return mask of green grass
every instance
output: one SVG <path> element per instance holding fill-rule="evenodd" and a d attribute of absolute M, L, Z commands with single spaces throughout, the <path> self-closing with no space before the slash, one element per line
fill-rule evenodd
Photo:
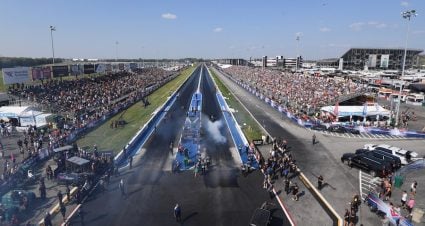
<path fill-rule="evenodd" d="M 83 137 L 76 141 L 80 147 L 90 146 L 91 148 L 95 143 L 100 150 L 111 150 L 116 153 L 122 149 L 145 123 L 151 118 L 153 112 L 166 101 L 170 94 L 176 90 L 192 73 L 195 67 L 192 67 L 187 69 L 174 79 L 163 86 L 147 97 L 149 98 L 150 105 L 144 108 L 143 103 L 139 102 L 108 120 L 100 126 Z M 111 121 L 120 119 L 120 117 L 128 123 L 124 127 L 112 129 L 110 126 Z"/>
<path fill-rule="evenodd" d="M 3 77 L 1 69 L 0 72 L 0 92 L 7 92 L 7 87 L 3 82 Z"/>
<path fill-rule="evenodd" d="M 257 123 L 246 110 L 230 91 L 228 89 L 217 76 L 213 70 L 210 70 L 211 73 L 219 89 L 225 98 L 226 96 L 226 101 L 229 107 L 235 109 L 234 115 L 236 120 L 241 127 L 243 132 L 249 141 L 256 139 L 260 139 L 263 134 L 262 130 Z"/>

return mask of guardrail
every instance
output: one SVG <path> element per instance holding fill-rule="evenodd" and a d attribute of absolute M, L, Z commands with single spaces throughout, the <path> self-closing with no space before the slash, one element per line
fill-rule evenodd
<path fill-rule="evenodd" d="M 303 119 L 296 116 L 291 112 L 284 106 L 265 96 L 248 85 L 241 82 L 235 79 L 230 75 L 220 69 L 216 69 L 224 75 L 244 89 L 249 92 L 253 95 L 260 99 L 296 124 L 306 128 L 310 128 L 315 125 L 328 125 L 318 121 L 308 120 Z M 379 135 L 393 135 L 400 136 L 408 138 L 425 138 L 425 132 L 415 131 L 410 131 L 408 130 L 395 128 L 391 129 L 380 128 L 376 127 L 372 127 L 356 126 L 355 128 L 359 129 L 361 132 Z M 353 126 L 347 124 L 339 123 L 343 126 L 348 128 L 352 128 Z"/>
<path fill-rule="evenodd" d="M 125 166 L 127 162 L 127 158 L 136 154 L 142 144 L 143 145 L 147 139 L 154 130 L 168 110 L 167 111 L 167 107 L 173 105 L 176 99 L 177 99 L 177 95 L 180 91 L 182 87 L 186 84 L 196 70 L 196 67 L 191 75 L 170 95 L 164 104 L 163 104 L 155 110 L 152 117 L 148 121 L 133 137 L 125 147 L 126 151 L 125 157 L 123 148 L 114 158 L 115 164 L 122 167 L 123 165 Z"/>
<path fill-rule="evenodd" d="M 229 109 L 229 107 L 217 85 L 214 79 L 211 78 L 216 88 L 216 97 L 219 104 L 221 108 L 224 118 L 229 129 L 230 133 L 235 145 L 238 149 L 239 156 L 240 158 L 240 162 L 244 165 L 248 163 L 248 153 L 242 150 L 249 148 L 249 143 L 239 125 L 233 114 Z M 255 162 L 251 162 L 250 166 L 257 169 L 258 167 L 258 161 L 253 161 Z M 212 75 L 208 67 L 208 75 Z"/>
<path fill-rule="evenodd" d="M 319 204 L 323 207 L 325 211 L 331 218 L 333 222 L 333 225 L 337 226 L 341 226 L 343 225 L 343 221 L 341 217 L 329 203 L 322 195 L 312 184 L 308 178 L 304 175 L 300 169 L 297 169 L 298 173 L 300 179 L 316 200 L 318 200 Z M 263 158 L 262 153 L 257 150 L 258 154 Z M 269 137 L 273 137 L 265 130 Z M 262 127 L 261 123 L 256 122 L 258 123 L 260 127 Z M 221 74 L 225 75 L 224 73 Z M 259 161 L 258 158 L 257 161 Z"/>

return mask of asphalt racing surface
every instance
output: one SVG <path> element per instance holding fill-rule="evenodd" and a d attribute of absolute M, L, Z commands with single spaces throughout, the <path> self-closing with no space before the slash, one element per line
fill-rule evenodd
<path fill-rule="evenodd" d="M 173 174 L 170 169 L 173 158 L 169 146 L 172 139 L 176 145 L 180 135 L 186 113 L 188 109 L 191 96 L 196 90 L 201 69 L 199 66 L 180 92 L 180 97 L 171 108 L 166 119 L 157 127 L 156 131 L 134 159 L 133 169 L 124 170 L 120 176 L 112 178 L 107 190 L 103 193 L 93 193 L 82 206 L 84 220 L 77 216 L 71 220 L 70 225 L 215 225 L 248 225 L 254 210 L 260 207 L 264 201 L 272 202 L 274 206 L 272 213 L 271 225 L 290 225 L 275 198 L 271 199 L 267 191 L 262 188 L 263 177 L 260 171 L 256 171 L 246 176 L 242 175 L 239 170 L 239 165 L 229 150 L 234 147 L 227 128 L 225 124 L 221 122 L 221 113 L 216 100 L 214 87 L 205 66 L 202 71 L 203 75 L 201 89 L 204 96 L 203 109 L 203 147 L 212 160 L 212 165 L 206 175 L 195 178 L 192 170 Z M 182 209 L 182 223 L 176 223 L 173 214 L 173 209 L 176 203 L 179 203 Z M 118 181 L 124 179 L 126 195 L 122 196 L 118 187 Z M 212 116 L 214 122 L 206 122 Z"/>

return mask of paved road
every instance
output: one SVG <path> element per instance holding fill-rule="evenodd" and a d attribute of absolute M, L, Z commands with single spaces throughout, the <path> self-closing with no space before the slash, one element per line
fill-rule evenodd
<path fill-rule="evenodd" d="M 421 139 L 398 140 L 378 139 L 345 138 L 332 136 L 327 134 L 317 134 L 319 145 L 311 146 L 311 137 L 313 132 L 300 127 L 283 117 L 275 110 L 225 77 L 220 75 L 220 78 L 251 112 L 254 116 L 265 128 L 272 135 L 278 137 L 282 137 L 287 140 L 295 157 L 301 169 L 309 179 L 313 182 L 317 180 L 313 174 L 317 175 L 321 174 L 325 177 L 325 181 L 337 189 L 322 189 L 321 193 L 331 204 L 337 211 L 342 216 L 351 196 L 355 193 L 360 193 L 359 176 L 359 172 L 356 168 L 351 169 L 340 162 L 340 158 L 343 153 L 351 152 L 367 143 L 384 143 L 395 146 L 418 152 L 421 156 L 425 156 L 425 140 Z M 363 205 L 361 209 L 361 223 L 368 225 L 376 225 L 380 224 L 379 219 L 373 214 Z M 310 207 L 304 214 L 297 213 L 302 216 L 308 215 L 312 207 L 309 202 L 304 204 Z M 303 218 L 296 218 L 297 224 L 303 224 Z"/>
<path fill-rule="evenodd" d="M 121 177 L 113 178 L 106 193 L 90 197 L 83 207 L 85 215 L 84 220 L 86 225 L 178 225 L 174 220 L 172 211 L 175 204 L 179 203 L 182 207 L 182 213 L 183 225 L 247 225 L 254 210 L 260 206 L 266 200 L 274 203 L 276 207 L 273 211 L 272 225 L 288 225 L 279 206 L 262 187 L 263 175 L 258 171 L 245 177 L 240 174 L 229 151 L 232 145 L 225 127 L 220 130 L 226 138 L 226 142 L 218 145 L 211 138 L 213 134 L 206 134 L 205 144 L 208 153 L 212 158 L 212 167 L 206 176 L 199 176 L 195 178 L 193 172 L 189 171 L 173 174 L 170 170 L 172 158 L 168 146 L 171 139 L 177 139 L 182 127 L 185 113 L 188 108 L 191 95 L 195 91 L 200 70 L 198 68 L 188 84 L 182 91 L 179 99 L 170 111 L 172 116 L 158 126 L 156 132 L 137 155 L 133 169 L 124 172 Z M 214 114 L 217 118 L 221 117 L 211 89 L 212 84 L 210 80 L 204 80 L 202 87 L 206 100 L 203 105 L 207 114 Z M 117 183 L 122 178 L 125 182 L 127 196 L 121 197 Z M 81 225 L 81 220 L 77 218 L 72 220 L 72 225 Z"/>

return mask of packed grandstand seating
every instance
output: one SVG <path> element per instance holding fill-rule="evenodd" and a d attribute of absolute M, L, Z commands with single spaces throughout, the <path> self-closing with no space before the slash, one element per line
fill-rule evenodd
<path fill-rule="evenodd" d="M 307 75 L 299 73 L 283 72 L 276 70 L 272 70 L 259 68 L 255 68 L 243 66 L 231 66 L 223 70 L 231 75 L 237 80 L 241 82 L 281 105 L 284 105 L 291 112 L 296 115 L 311 115 L 319 112 L 320 108 L 327 105 L 333 105 L 338 99 L 351 94 L 364 91 L 363 85 L 354 82 L 350 80 L 321 77 L 311 75 Z"/>
<path fill-rule="evenodd" d="M 156 68 L 148 68 L 144 69 L 138 69 L 133 72 L 120 72 L 109 75 L 90 77 L 84 77 L 73 80 L 52 80 L 41 83 L 28 85 L 14 85 L 9 87 L 9 94 L 17 96 L 30 102 L 34 102 L 42 106 L 48 106 L 50 112 L 62 115 L 64 121 L 60 122 L 65 132 L 70 131 L 76 128 L 81 128 L 91 121 L 96 120 L 115 109 L 125 106 L 144 96 L 146 90 L 145 89 L 166 81 L 172 74 L 164 70 Z"/>

